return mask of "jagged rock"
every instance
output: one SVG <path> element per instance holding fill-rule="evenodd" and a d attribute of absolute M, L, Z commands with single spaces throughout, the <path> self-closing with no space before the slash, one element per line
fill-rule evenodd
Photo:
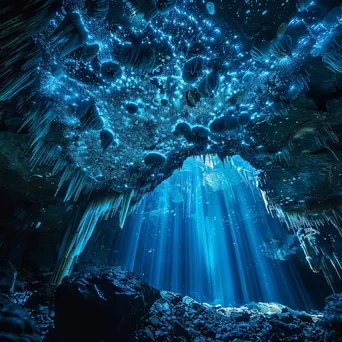
<path fill-rule="evenodd" d="M 322 322 L 323 325 L 326 330 L 324 337 L 326 341 L 342 341 L 342 294 L 336 294 L 331 296 L 326 299 L 326 305 L 324 311 L 324 316 Z"/>
<path fill-rule="evenodd" d="M 224 308 L 207 304 L 200 304 L 190 297 L 186 296 L 176 301 L 172 300 L 178 295 L 163 290 L 161 298 L 156 301 L 142 321 L 142 328 L 134 333 L 133 341 L 192 341 L 196 342 L 219 341 L 290 341 L 319 341 L 323 339 L 324 332 L 319 322 L 321 316 L 317 313 L 308 313 L 296 311 L 278 303 L 251 303 L 245 306 Z"/>
<path fill-rule="evenodd" d="M 56 329 L 60 337 L 60 341 L 73 341 L 77 340 L 88 341 L 128 341 L 131 333 L 135 330 L 138 323 L 141 318 L 150 308 L 153 303 L 159 296 L 159 292 L 123 268 L 119 267 L 92 267 L 80 273 L 72 273 L 71 276 L 64 278 L 62 284 L 57 288 L 56 297 Z"/>
<path fill-rule="evenodd" d="M 175 293 L 168 291 L 161 291 L 161 296 L 172 303 L 174 305 L 178 303 L 182 300 L 182 295 L 177 293 Z"/>
<path fill-rule="evenodd" d="M 42 339 L 39 337 L 38 330 L 34 322 L 28 313 L 20 306 L 10 301 L 9 298 L 4 295 L 0 294 L 0 341 L 7 342 L 38 342 Z"/>

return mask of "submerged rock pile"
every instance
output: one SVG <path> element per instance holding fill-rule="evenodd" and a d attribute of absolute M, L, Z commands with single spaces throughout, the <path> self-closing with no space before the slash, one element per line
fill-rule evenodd
<path fill-rule="evenodd" d="M 25 310 L 20 306 L 10 301 L 8 297 L 0 293 L 0 341 L 17 342 L 37 342 L 41 341 L 38 330 L 35 323 L 26 310 Z"/>
<path fill-rule="evenodd" d="M 278 303 L 253 303 L 237 308 L 223 308 L 219 305 L 200 304 L 190 297 L 163 291 L 161 299 L 157 300 L 152 307 L 147 318 L 143 319 L 141 329 L 135 333 L 134 341 L 182 341 L 187 342 L 192 341 L 196 342 L 215 341 L 324 341 L 324 331 L 320 323 L 322 315 L 318 313 L 310 314 L 293 310 Z"/>
<path fill-rule="evenodd" d="M 93 342 L 108 341 L 133 342 L 137 341 L 184 342 L 234 341 L 323 341 L 330 342 L 341 341 L 342 305 L 342 294 L 327 297 L 326 307 L 323 312 L 314 311 L 309 313 L 295 310 L 277 303 L 250 303 L 240 307 L 223 308 L 219 305 L 202 304 L 187 296 L 167 291 L 160 292 L 122 267 L 91 267 L 81 272 L 75 273 L 65 279 L 57 289 L 55 303 L 50 295 L 52 291 L 42 284 L 42 291 L 35 292 L 25 291 L 11 294 L 11 300 L 24 306 L 36 322 L 43 340 L 52 342 L 85 341 Z M 23 316 L 32 328 L 32 334 L 38 334 L 36 327 L 23 308 L 0 297 L 0 327 L 7 329 L 9 336 L 16 333 L 17 325 L 8 326 L 8 317 L 16 316 L 20 312 L 19 318 Z M 17 341 L 3 336 L 2 341 Z"/>
<path fill-rule="evenodd" d="M 326 305 L 324 311 L 324 317 L 322 322 L 325 329 L 325 341 L 342 341 L 342 294 L 336 294 L 331 296 L 326 299 Z"/>

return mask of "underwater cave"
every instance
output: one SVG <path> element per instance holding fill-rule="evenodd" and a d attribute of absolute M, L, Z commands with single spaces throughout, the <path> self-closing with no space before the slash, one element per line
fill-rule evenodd
<path fill-rule="evenodd" d="M 0 184 L 1 195 L 0 236 L 0 341 L 15 342 L 122 342 L 315 341 L 342 342 L 342 155 L 342 0 L 2 0 L 0 7 Z"/>

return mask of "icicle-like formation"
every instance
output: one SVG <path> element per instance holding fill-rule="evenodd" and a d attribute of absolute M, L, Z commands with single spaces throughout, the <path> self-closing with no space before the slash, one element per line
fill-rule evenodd
<path fill-rule="evenodd" d="M 319 229 L 327 225 L 331 225 L 336 228 L 339 234 L 341 234 L 340 222 L 342 222 L 342 208 L 338 207 L 335 209 L 331 209 L 323 211 L 319 213 L 313 213 L 309 211 L 305 203 L 301 203 L 301 209 L 296 212 L 285 212 L 281 207 L 281 206 L 274 203 L 269 199 L 265 191 L 261 190 L 261 193 L 267 210 L 270 215 L 278 218 L 285 223 L 289 230 L 296 232 L 301 228 L 310 228 Z"/>
<path fill-rule="evenodd" d="M 88 176 L 85 171 L 68 163 L 62 153 L 62 147 L 49 140 L 49 134 L 53 134 L 51 131 L 51 126 L 56 117 L 52 102 L 45 100 L 41 100 L 38 104 L 33 106 L 32 110 L 25 114 L 26 118 L 20 130 L 24 127 L 28 125 L 30 136 L 30 147 L 32 150 L 32 155 L 30 162 L 33 169 L 42 165 L 53 166 L 52 175 L 56 175 L 62 171 L 62 174 L 56 192 L 56 196 L 67 181 L 69 182 L 64 200 L 68 201 L 72 199 L 77 202 L 81 193 L 89 194 L 100 187 L 101 183 L 96 181 Z"/>
<path fill-rule="evenodd" d="M 265 192 L 261 190 L 262 197 L 264 201 L 268 213 L 279 218 L 283 222 L 287 225 L 288 229 L 292 230 L 298 237 L 310 268 L 317 273 L 321 269 L 330 287 L 334 290 L 333 285 L 333 278 L 328 265 L 331 264 L 337 275 L 341 280 L 342 265 L 338 257 L 333 248 L 333 238 L 329 236 L 329 242 L 326 237 L 325 239 L 319 239 L 321 229 L 322 231 L 325 225 L 333 225 L 342 237 L 342 230 L 339 223 L 342 222 L 342 208 L 332 209 L 324 211 L 319 214 L 309 212 L 305 203 L 303 203 L 300 213 L 291 213 L 283 211 L 279 205 L 272 203 Z"/>
<path fill-rule="evenodd" d="M 132 190 L 124 193 L 123 196 L 122 204 L 120 214 L 120 228 L 123 228 L 125 222 L 130 206 L 131 201 L 134 196 L 134 190 Z"/>
<path fill-rule="evenodd" d="M 329 51 L 325 52 L 322 56 L 322 60 L 325 66 L 329 69 L 336 73 L 342 73 L 342 53 L 341 49 L 337 50 L 336 49 L 332 49 Z"/>
<path fill-rule="evenodd" d="M 26 115 L 26 119 L 23 124 L 19 131 L 24 127 L 28 125 L 31 138 L 30 140 L 31 148 L 45 137 L 49 131 L 52 123 L 56 117 L 56 113 L 53 109 L 53 104 L 49 101 L 43 101 L 43 100 L 38 103 L 39 104 L 34 106 L 32 110 Z"/>
<path fill-rule="evenodd" d="M 91 191 L 97 188 L 95 182 L 91 183 L 86 173 L 82 170 L 76 169 L 72 166 L 67 164 L 64 169 L 57 188 L 56 195 L 58 194 L 62 187 L 65 182 L 69 181 L 68 189 L 67 189 L 64 201 L 68 201 L 73 198 L 75 202 L 78 200 L 81 193 L 91 193 Z"/>
<path fill-rule="evenodd" d="M 252 191 L 253 195 L 255 194 L 255 190 L 257 190 L 257 183 L 258 175 L 262 172 L 252 167 L 250 163 L 246 161 L 239 156 L 233 156 L 230 160 L 231 164 L 237 171 L 240 176 L 244 182 Z"/>
<path fill-rule="evenodd" d="M 318 241 L 321 233 L 317 230 L 312 228 L 300 228 L 297 233 L 298 238 L 307 260 L 313 272 L 317 273 L 322 270 L 327 282 L 334 292 L 334 281 L 329 268 L 328 265 L 330 262 L 339 277 L 341 280 L 341 274 L 342 268 L 337 256 L 332 247 L 333 241 L 329 241 L 324 243 Z"/>
<path fill-rule="evenodd" d="M 75 262 L 84 249 L 94 230 L 98 222 L 102 219 L 108 219 L 114 216 L 121 206 L 120 217 L 120 226 L 123 227 L 130 205 L 130 203 L 135 194 L 135 190 L 128 190 L 127 192 L 115 195 L 100 201 L 96 201 L 92 202 L 88 205 L 79 222 L 78 221 L 71 223 L 65 236 L 53 277 L 52 282 L 56 284 L 60 283 L 64 277 L 70 273 Z"/>
<path fill-rule="evenodd" d="M 0 39 L 1 43 L 0 56 L 0 77 L 1 81 L 0 94 L 0 101 L 8 100 L 12 98 L 22 90 L 32 85 L 35 81 L 38 74 L 37 70 L 42 57 L 41 48 L 29 38 L 39 32 L 49 21 L 61 5 L 61 1 L 57 0 L 27 0 L 25 1 L 7 1 L 2 3 L 0 26 Z M 8 21 L 7 18 L 13 18 Z"/>

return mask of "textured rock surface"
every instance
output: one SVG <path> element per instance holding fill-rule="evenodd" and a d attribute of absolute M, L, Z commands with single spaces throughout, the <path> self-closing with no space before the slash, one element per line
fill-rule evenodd
<path fill-rule="evenodd" d="M 58 288 L 56 294 L 56 320 L 55 318 L 56 329 L 59 334 L 62 341 L 88 340 L 93 341 L 103 340 L 110 341 L 116 340 L 121 341 L 125 341 L 129 340 L 130 335 L 136 328 L 142 316 L 147 313 L 150 307 L 159 296 L 159 292 L 138 278 L 128 271 L 120 267 L 103 267 L 99 268 L 93 267 L 79 273 L 72 273 L 70 277 L 64 278 L 63 282 Z"/>
<path fill-rule="evenodd" d="M 263 149 L 256 149 L 252 155 L 240 153 L 245 159 L 250 161 L 255 168 L 263 170 L 265 179 L 260 186 L 265 192 L 272 203 L 280 207 L 286 213 L 302 213 L 306 210 L 312 213 L 337 208 L 341 201 L 341 166 L 340 161 L 342 156 L 341 138 L 342 134 L 341 127 L 342 123 L 341 116 L 342 90 L 340 85 L 342 78 L 321 66 L 318 60 L 310 67 L 310 89 L 295 100 L 293 107 L 286 118 L 275 117 L 268 123 L 263 123 L 252 128 L 251 133 L 255 139 L 255 147 L 263 145 Z M 306 202 L 306 209 L 300 204 Z"/>
<path fill-rule="evenodd" d="M 44 340 L 53 342 L 84 341 L 149 341 L 170 342 L 191 341 L 195 342 L 242 341 L 325 341 L 334 342 L 339 341 L 341 322 L 341 294 L 328 297 L 326 307 L 323 313 L 317 311 L 309 312 L 298 311 L 277 303 L 251 303 L 238 307 L 225 308 L 197 302 L 190 297 L 167 291 L 157 291 L 125 269 L 118 267 L 91 267 L 77 273 L 73 273 L 58 289 L 56 299 L 56 317 L 54 302 L 54 288 L 41 281 L 28 282 L 26 287 L 30 289 L 10 295 L 11 300 L 16 303 L 10 305 L 29 316 L 18 304 L 22 305 L 35 320 Z"/>
<path fill-rule="evenodd" d="M 213 341 L 323 341 L 324 331 L 319 322 L 322 316 L 318 313 L 312 314 L 296 311 L 277 303 L 253 303 L 237 308 L 223 308 L 219 305 L 214 307 L 207 304 L 201 304 L 189 297 L 183 297 L 179 294 L 163 291 L 161 299 L 157 300 L 152 307 L 148 315 L 143 321 L 143 328 L 136 332 L 134 341 L 192 341 L 196 342 Z"/>
<path fill-rule="evenodd" d="M 324 314 L 322 322 L 324 327 L 326 331 L 324 336 L 326 341 L 342 341 L 342 294 L 336 294 L 331 296 L 326 299 L 326 306 L 324 310 Z"/>
<path fill-rule="evenodd" d="M 9 298 L 4 295 L 0 294 L 0 340 L 5 342 L 38 342 L 42 340 L 39 336 L 39 333 L 34 322 L 28 313 L 20 306 L 10 301 Z"/>
<path fill-rule="evenodd" d="M 0 307 L 12 312 L 16 312 L 32 323 L 27 314 L 18 304 L 24 307 L 35 321 L 44 340 L 53 342 L 84 341 L 152 341 L 166 342 L 191 341 L 195 342 L 242 341 L 322 341 L 337 342 L 341 336 L 341 293 L 327 298 L 325 311 L 308 312 L 298 311 L 277 303 L 251 303 L 238 307 L 223 308 L 219 305 L 202 304 L 187 296 L 167 291 L 157 291 L 125 269 L 118 267 L 91 267 L 77 273 L 73 273 L 59 288 L 56 299 L 57 309 L 55 318 L 55 288 L 43 281 L 27 281 L 25 291 L 15 292 L 9 296 L 15 304 L 9 304 L 8 300 L 0 296 Z M 4 317 L 3 310 L 1 312 L 0 319 Z M 3 341 L 20 341 L 15 339 Z M 56 323 L 57 329 L 53 329 Z"/>

